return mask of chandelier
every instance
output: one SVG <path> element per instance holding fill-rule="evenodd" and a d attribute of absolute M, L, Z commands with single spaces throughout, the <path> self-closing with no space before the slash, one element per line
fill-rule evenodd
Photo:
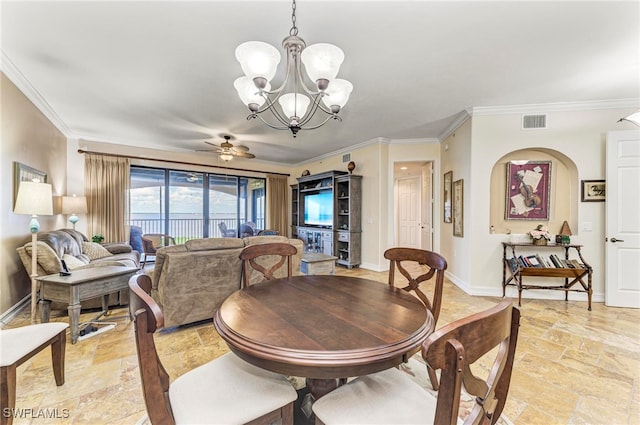
<path fill-rule="evenodd" d="M 314 44 L 307 47 L 305 41 L 298 36 L 298 29 L 296 25 L 296 0 L 292 4 L 292 27 L 282 44 L 287 54 L 286 74 L 282 86 L 272 90 L 270 82 L 276 72 L 281 56 L 277 49 L 269 44 L 258 41 L 245 42 L 238 46 L 235 53 L 245 75 L 235 80 L 234 85 L 241 100 L 250 110 L 247 120 L 258 118 L 268 126 L 280 130 L 290 130 L 295 138 L 299 130 L 311 130 L 321 127 L 331 119 L 342 121 L 338 114 L 347 102 L 353 87 L 349 81 L 336 77 L 344 58 L 344 53 L 339 47 L 325 43 Z M 316 85 L 310 89 L 303 78 L 303 64 L 309 78 Z M 269 110 L 275 118 L 275 123 L 268 122 L 261 114 Z M 326 114 L 326 118 L 309 123 L 319 110 Z"/>

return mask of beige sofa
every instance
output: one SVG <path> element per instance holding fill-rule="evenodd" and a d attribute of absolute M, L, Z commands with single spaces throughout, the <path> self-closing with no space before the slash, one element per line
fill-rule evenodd
<path fill-rule="evenodd" d="M 241 287 L 242 263 L 238 256 L 244 247 L 253 244 L 278 242 L 293 244 L 299 252 L 293 259 L 294 274 L 300 274 L 300 265 L 303 247 L 302 241 L 281 236 L 255 236 L 242 239 L 236 238 L 212 238 L 191 240 L 181 245 L 170 246 L 159 249 L 156 254 L 156 261 L 152 276 L 152 296 L 159 304 L 163 311 L 166 327 L 182 325 L 212 318 L 215 311 L 227 297 Z M 256 272 L 250 276 L 250 282 L 262 281 L 261 275 Z M 280 267 L 275 277 L 286 277 L 286 267 Z M 274 258 L 264 257 L 259 262 L 272 265 Z"/>

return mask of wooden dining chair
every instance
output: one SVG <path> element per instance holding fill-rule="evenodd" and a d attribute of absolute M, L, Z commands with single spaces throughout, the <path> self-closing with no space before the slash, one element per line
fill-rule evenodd
<path fill-rule="evenodd" d="M 458 418 L 462 385 L 471 396 L 475 397 L 475 402 L 463 424 L 494 424 L 500 416 L 505 405 L 511 378 L 519 328 L 520 312 L 508 299 L 487 310 L 459 320 L 445 326 L 431 334 L 422 345 L 422 358 L 434 369 L 441 369 L 441 385 L 436 397 L 416 383 L 404 372 L 394 368 L 370 375 L 362 376 L 338 388 L 315 402 L 312 408 L 316 416 L 316 424 L 420 424 L 453 425 L 463 421 Z M 473 375 L 470 366 L 489 352 L 496 356 L 488 370 L 486 379 Z"/>
<path fill-rule="evenodd" d="M 432 314 L 434 318 L 434 325 L 436 327 L 441 307 L 444 281 L 444 272 L 447 267 L 446 259 L 442 256 L 434 252 L 419 249 L 401 248 L 391 248 L 385 251 L 384 257 L 390 261 L 390 266 L 388 278 L 388 282 L 390 286 L 395 286 L 395 269 L 397 268 L 400 273 L 407 281 L 407 286 L 401 288 L 406 291 L 413 291 L 426 307 Z M 402 262 L 412 262 L 429 268 L 426 272 L 414 277 L 405 267 Z M 435 274 L 433 293 L 430 299 L 420 288 L 420 284 L 433 278 Z M 438 390 L 438 381 L 434 370 L 429 368 L 429 377 L 434 390 Z"/>
<path fill-rule="evenodd" d="M 239 257 L 243 263 L 243 286 L 246 287 L 250 285 L 252 273 L 254 269 L 262 275 L 262 281 L 274 279 L 276 271 L 287 262 L 287 277 L 292 277 L 292 257 L 297 254 L 297 248 L 291 244 L 285 243 L 266 243 L 262 244 L 249 245 L 242 250 Z M 262 258 L 262 261 L 257 259 Z"/>
<path fill-rule="evenodd" d="M 129 309 L 134 322 L 135 336 L 144 398 L 150 422 L 155 425 L 174 424 L 248 423 L 255 424 L 268 424 L 279 421 L 285 424 L 293 424 L 293 402 L 297 397 L 296 391 L 284 376 L 251 365 L 232 353 L 228 353 L 184 374 L 170 383 L 170 378 L 158 357 L 153 334 L 165 324 L 161 309 L 149 294 L 151 287 L 151 277 L 142 274 L 134 276 L 129 280 L 130 296 Z"/>

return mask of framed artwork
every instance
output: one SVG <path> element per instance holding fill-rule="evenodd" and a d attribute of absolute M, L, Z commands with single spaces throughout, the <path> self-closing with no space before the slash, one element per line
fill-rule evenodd
<path fill-rule="evenodd" d="M 451 203 L 452 195 L 451 197 L 452 185 L 452 170 L 444 174 L 443 185 L 443 218 L 445 223 L 452 223 L 452 214 Z"/>
<path fill-rule="evenodd" d="M 531 220 L 540 221 L 549 219 L 550 186 L 551 172 L 551 161 L 512 161 L 507 164 L 507 171 L 506 176 L 507 184 L 505 205 L 506 203 L 505 220 Z"/>
<path fill-rule="evenodd" d="M 606 193 L 606 185 L 605 180 L 581 180 L 581 202 L 604 202 Z"/>
<path fill-rule="evenodd" d="M 43 172 L 28 166 L 19 162 L 14 162 L 14 170 L 13 193 L 13 206 L 15 207 L 19 186 L 21 181 L 31 181 L 38 180 L 39 182 L 46 183 L 47 181 L 47 174 Z"/>
<path fill-rule="evenodd" d="M 464 208 L 463 201 L 463 178 L 453 182 L 452 191 L 452 207 L 453 229 L 453 236 L 463 237 L 463 212 Z"/>

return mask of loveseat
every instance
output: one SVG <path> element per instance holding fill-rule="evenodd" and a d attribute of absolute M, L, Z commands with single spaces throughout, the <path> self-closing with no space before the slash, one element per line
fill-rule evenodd
<path fill-rule="evenodd" d="M 293 266 L 294 274 L 300 274 L 300 265 L 303 248 L 302 240 L 280 236 L 255 236 L 244 238 L 211 238 L 190 240 L 183 244 L 161 248 L 157 251 L 155 265 L 152 276 L 152 296 L 163 310 L 166 328 L 213 318 L 215 311 L 226 298 L 241 287 L 242 263 L 238 256 L 245 246 L 263 243 L 290 243 L 298 249 L 297 255 L 293 257 Z M 250 284 L 262 280 L 262 275 L 254 271 L 250 277 Z M 264 264 L 273 264 L 275 257 L 266 256 L 257 262 Z M 276 277 L 286 277 L 286 267 L 282 267 L 275 273 Z"/>
<path fill-rule="evenodd" d="M 134 250 L 127 244 L 106 244 L 102 245 L 90 242 L 84 234 L 73 229 L 61 229 L 52 231 L 38 233 L 37 240 L 38 247 L 37 254 L 38 275 L 46 275 L 58 273 L 63 270 L 62 263 L 63 258 L 69 270 L 108 265 L 118 265 L 139 268 L 140 260 L 140 253 Z M 28 274 L 31 274 L 32 254 L 32 244 L 29 242 L 16 249 Z"/>
<path fill-rule="evenodd" d="M 64 260 L 70 271 L 92 267 L 107 266 L 123 266 L 140 268 L 140 253 L 125 243 L 101 244 L 90 242 L 84 234 L 73 229 L 60 229 L 52 231 L 37 233 L 37 274 L 41 276 L 59 273 L 63 271 L 62 260 Z M 32 260 L 32 242 L 27 243 L 16 249 L 27 273 L 31 276 Z M 123 291 L 120 295 L 114 294 L 110 297 L 109 305 L 128 304 L 128 291 Z M 82 304 L 83 309 L 101 306 L 100 302 L 88 301 Z M 59 308 L 55 304 L 52 308 Z"/>

